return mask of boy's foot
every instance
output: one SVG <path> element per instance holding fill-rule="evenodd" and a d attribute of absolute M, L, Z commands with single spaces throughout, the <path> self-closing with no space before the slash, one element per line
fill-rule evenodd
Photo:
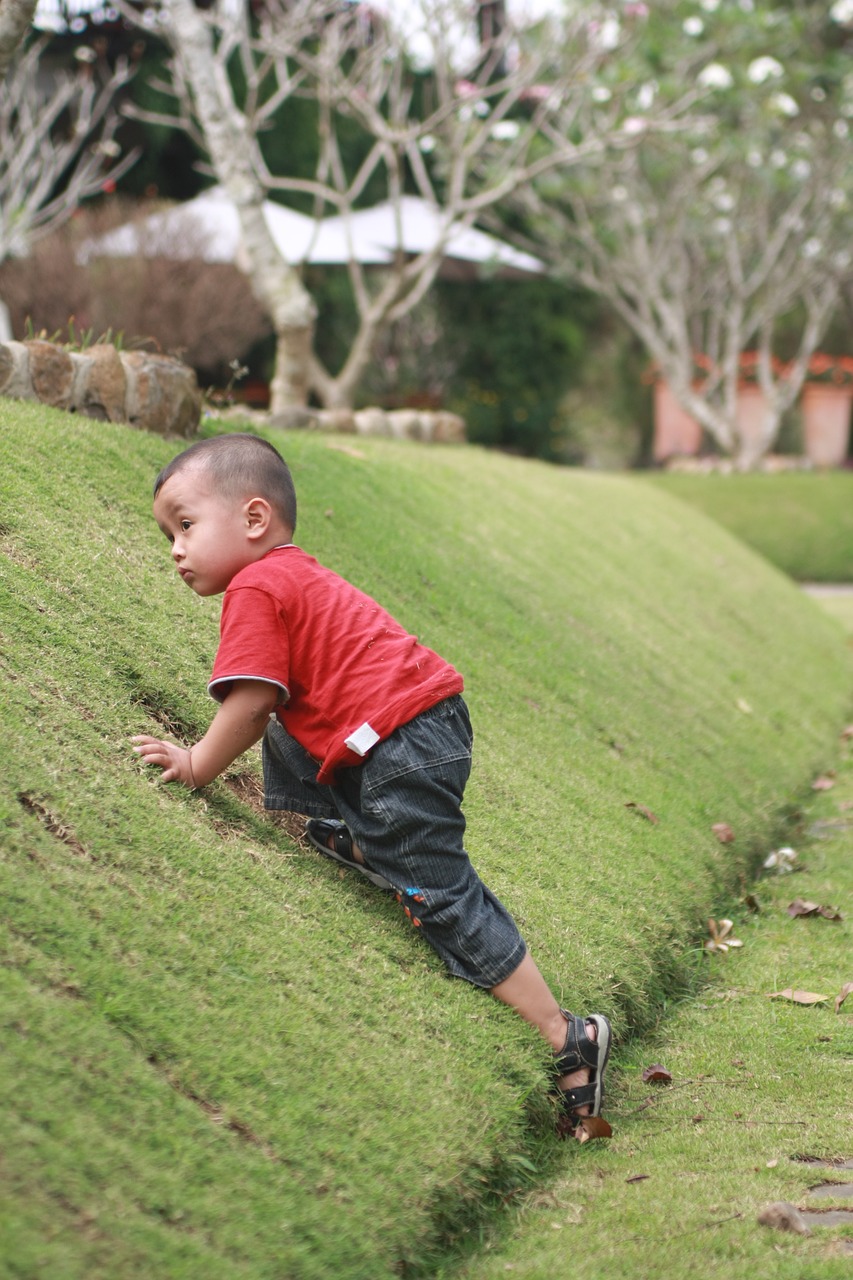
<path fill-rule="evenodd" d="M 393 886 L 387 879 L 370 869 L 364 862 L 363 857 L 355 845 L 348 829 L 343 822 L 329 819 L 310 819 L 306 825 L 306 835 L 310 843 L 324 855 L 361 874 L 377 887 L 387 890 L 392 890 Z"/>
<path fill-rule="evenodd" d="M 568 1023 L 565 1042 L 561 1050 L 554 1052 L 554 1068 L 559 1077 L 557 1087 L 567 1128 L 573 1131 L 584 1116 L 600 1116 L 604 1095 L 604 1077 L 610 1052 L 611 1028 L 609 1021 L 604 1015 L 594 1014 L 581 1018 L 562 1010 L 563 1016 Z"/>

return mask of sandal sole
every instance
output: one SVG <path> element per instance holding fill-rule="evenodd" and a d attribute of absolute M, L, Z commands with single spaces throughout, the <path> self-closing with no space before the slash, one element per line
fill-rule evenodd
<path fill-rule="evenodd" d="M 601 1112 L 604 1096 L 604 1075 L 607 1067 L 611 1045 L 611 1026 L 609 1020 L 603 1015 L 594 1014 L 586 1016 L 585 1021 L 594 1023 L 597 1029 L 597 1038 L 596 1042 L 599 1047 L 599 1061 L 596 1069 L 594 1082 L 595 1095 L 590 1114 L 597 1117 Z"/>

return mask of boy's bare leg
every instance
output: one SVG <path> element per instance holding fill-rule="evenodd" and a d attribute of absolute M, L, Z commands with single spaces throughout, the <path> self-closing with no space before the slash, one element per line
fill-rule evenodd
<path fill-rule="evenodd" d="M 522 1018 L 535 1027 L 556 1052 L 562 1050 L 566 1040 L 567 1024 L 559 1005 L 546 983 L 532 957 L 527 953 L 518 968 L 503 981 L 491 989 L 491 994 L 518 1012 Z M 559 1087 L 563 1089 L 572 1088 L 588 1083 L 591 1075 L 589 1068 L 583 1068 L 559 1079 Z M 591 1040 L 597 1040 L 597 1029 L 594 1023 L 587 1022 L 587 1032 Z M 589 1107 L 580 1107 L 577 1113 L 586 1115 L 589 1111 Z"/>
<path fill-rule="evenodd" d="M 530 954 L 526 953 L 518 968 L 503 981 L 491 989 L 491 994 L 517 1012 L 522 1018 L 535 1027 L 558 1054 L 566 1042 L 567 1023 L 559 1005 Z M 559 1078 L 558 1084 L 561 1089 L 568 1089 L 587 1084 L 592 1073 L 589 1068 L 583 1068 Z M 352 849 L 354 860 L 363 865 L 364 859 L 362 852 L 353 840 Z M 594 1023 L 586 1022 L 587 1033 L 592 1041 L 597 1041 L 597 1029 Z M 578 1114 L 588 1114 L 589 1106 L 578 1107 Z"/>

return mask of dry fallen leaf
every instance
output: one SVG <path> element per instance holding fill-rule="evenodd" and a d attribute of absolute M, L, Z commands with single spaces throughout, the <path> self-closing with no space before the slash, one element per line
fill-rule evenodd
<path fill-rule="evenodd" d="M 334 442 L 328 442 L 326 447 L 330 449 L 344 454 L 350 457 L 360 460 L 364 460 L 367 455 L 360 449 L 347 445 Z"/>
<path fill-rule="evenodd" d="M 721 843 L 730 843 L 734 841 L 735 837 L 734 831 L 728 823 L 721 822 L 713 825 L 711 829 L 714 834 Z"/>
<path fill-rule="evenodd" d="M 628 1184 L 634 1183 L 649 1179 L 651 1175 L 645 1174 L 639 1174 L 628 1177 L 625 1181 Z"/>
<path fill-rule="evenodd" d="M 750 912 L 757 914 L 761 911 L 760 903 L 754 894 L 748 893 L 743 900 L 744 904 Z"/>
<path fill-rule="evenodd" d="M 598 1117 L 582 1117 L 575 1131 L 577 1140 L 582 1143 L 599 1138 L 610 1138 L 612 1134 L 612 1129 L 609 1123 L 600 1116 Z"/>
<path fill-rule="evenodd" d="M 742 941 L 730 936 L 734 921 L 723 919 L 718 922 L 709 918 L 708 925 L 710 936 L 704 943 L 704 949 L 710 952 L 718 952 L 725 953 L 731 948 L 738 948 L 744 945 Z"/>
<path fill-rule="evenodd" d="M 636 802 L 626 802 L 625 807 L 635 810 L 653 824 L 657 824 L 659 820 L 655 814 L 650 809 L 643 805 Z"/>
<path fill-rule="evenodd" d="M 812 789 L 818 791 L 823 791 L 831 789 L 835 786 L 835 781 L 834 777 L 827 775 L 816 778 L 812 785 Z"/>
<path fill-rule="evenodd" d="M 642 1077 L 643 1082 L 651 1082 L 663 1084 L 668 1084 L 672 1082 L 673 1076 L 666 1068 L 659 1064 L 655 1064 L 646 1068 L 642 1073 Z"/>
<path fill-rule="evenodd" d="M 797 898 L 790 903 L 786 912 L 793 918 L 800 917 L 819 916 L 831 921 L 840 921 L 844 918 L 837 910 L 830 906 L 815 903 Z"/>
<path fill-rule="evenodd" d="M 844 742 L 853 738 L 853 725 L 849 725 L 841 732 L 841 738 Z"/>
<path fill-rule="evenodd" d="M 752 714 L 753 708 L 745 699 L 739 698 L 736 704 L 738 709 L 745 714 Z"/>
<path fill-rule="evenodd" d="M 838 1013 L 842 1006 L 848 995 L 853 994 L 853 982 L 849 982 L 844 984 L 835 1001 L 835 1012 Z"/>
<path fill-rule="evenodd" d="M 801 1005 L 812 1005 L 825 1002 L 830 997 L 814 993 L 788 988 L 783 990 L 768 994 L 768 998 L 780 998 L 788 1000 Z"/>

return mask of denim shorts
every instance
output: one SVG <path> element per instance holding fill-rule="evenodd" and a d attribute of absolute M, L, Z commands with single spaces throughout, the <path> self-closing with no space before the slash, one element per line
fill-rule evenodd
<path fill-rule="evenodd" d="M 476 874 L 464 847 L 465 820 L 460 807 L 471 767 L 472 733 L 467 707 L 461 695 L 452 696 L 417 716 L 372 748 L 362 765 L 340 770 L 334 786 L 317 784 L 318 763 L 275 720 L 269 723 L 263 742 L 265 806 L 273 810 L 289 810 L 315 817 L 340 818 L 346 825 L 370 868 L 385 877 L 393 886 L 410 922 L 421 932 L 453 974 L 483 988 L 492 988 L 513 973 L 525 956 L 526 946 L 509 912 Z"/>

